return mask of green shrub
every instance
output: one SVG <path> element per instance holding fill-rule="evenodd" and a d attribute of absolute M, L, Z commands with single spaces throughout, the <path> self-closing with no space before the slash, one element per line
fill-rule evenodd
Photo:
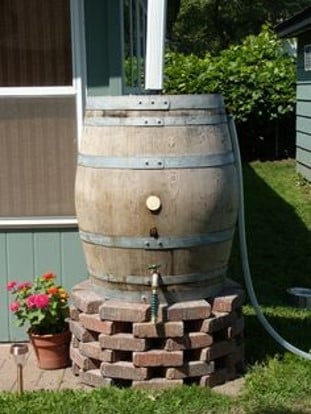
<path fill-rule="evenodd" d="M 166 53 L 164 92 L 170 94 L 188 94 L 221 93 L 224 97 L 226 106 L 234 116 L 237 124 L 240 143 L 243 158 L 249 159 L 286 158 L 294 155 L 295 147 L 294 113 L 295 101 L 295 58 L 284 53 L 282 43 L 269 26 L 264 26 L 259 36 L 249 35 L 242 44 L 233 46 L 223 51 L 217 57 L 207 53 L 204 58 L 193 55 L 186 55 L 170 52 Z M 278 135 L 282 130 L 282 136 Z"/>
<path fill-rule="evenodd" d="M 247 121 L 251 115 L 258 118 L 273 119 L 278 118 L 294 110 L 295 98 L 295 63 L 294 58 L 284 54 L 280 41 L 268 26 L 264 26 L 262 32 L 257 36 L 252 35 L 247 37 L 243 43 L 225 50 L 217 56 L 213 56 L 208 53 L 202 59 L 193 55 L 186 55 L 170 52 L 166 54 L 165 85 L 165 92 L 172 94 L 222 93 L 225 99 L 226 105 L 238 121 Z"/>

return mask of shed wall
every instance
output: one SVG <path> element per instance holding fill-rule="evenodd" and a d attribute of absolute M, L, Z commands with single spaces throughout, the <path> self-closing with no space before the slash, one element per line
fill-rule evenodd
<path fill-rule="evenodd" d="M 311 44 L 311 31 L 309 31 L 299 36 L 298 41 L 298 51 L 297 74 L 297 93 L 296 126 L 296 142 L 297 150 L 296 154 L 297 166 L 297 170 L 311 182 L 311 71 L 306 71 L 304 67 L 304 46 L 310 44 Z"/>

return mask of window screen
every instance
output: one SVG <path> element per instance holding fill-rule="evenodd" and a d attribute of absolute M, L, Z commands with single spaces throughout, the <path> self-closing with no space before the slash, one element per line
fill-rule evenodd
<path fill-rule="evenodd" d="M 304 70 L 306 71 L 310 71 L 311 69 L 311 44 L 304 46 Z"/>
<path fill-rule="evenodd" d="M 57 87 L 72 86 L 72 66 L 70 30 L 70 0 L 0 0 L 0 218 L 7 217 L 62 216 L 74 215 L 74 183 L 76 152 L 76 100 L 73 87 L 71 96 L 57 96 Z M 42 87 L 42 95 L 46 86 L 55 87 L 52 97 L 31 97 L 31 87 Z M 20 97 L 10 96 L 10 87 L 20 88 Z M 23 87 L 28 87 L 27 97 L 23 95 Z M 5 96 L 1 87 L 6 87 Z"/>
<path fill-rule="evenodd" d="M 72 81 L 70 35 L 70 17 L 69 0 L 0 0 L 0 86 L 43 86 L 70 85 Z"/>

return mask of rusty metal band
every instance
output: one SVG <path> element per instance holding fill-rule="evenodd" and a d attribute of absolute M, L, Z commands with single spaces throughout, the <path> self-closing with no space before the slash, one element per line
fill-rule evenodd
<path fill-rule="evenodd" d="M 232 239 L 234 232 L 234 227 L 226 230 L 211 233 L 192 235 L 180 237 L 173 236 L 163 237 L 156 239 L 149 237 L 110 236 L 80 230 L 80 239 L 87 243 L 112 248 L 134 249 L 155 250 L 160 250 L 183 249 L 219 243 L 225 242 Z"/>
<path fill-rule="evenodd" d="M 196 273 L 173 275 L 160 275 L 159 284 L 163 286 L 196 283 L 200 283 L 210 281 L 216 281 L 220 278 L 223 278 L 227 270 L 227 266 L 223 266 L 223 267 L 206 272 L 202 273 Z M 126 276 L 107 274 L 95 275 L 89 272 L 89 274 L 94 283 L 100 284 L 102 282 L 117 283 L 121 284 L 140 285 L 151 286 L 151 279 L 150 275 L 143 276 L 133 275 L 124 275 Z"/>

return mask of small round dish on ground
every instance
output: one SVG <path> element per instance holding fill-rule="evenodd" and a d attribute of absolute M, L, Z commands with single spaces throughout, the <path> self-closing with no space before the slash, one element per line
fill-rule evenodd
<path fill-rule="evenodd" d="M 293 306 L 300 308 L 311 309 L 311 289 L 307 288 L 298 287 L 294 287 L 292 288 L 288 288 L 287 291 L 288 296 L 290 304 Z"/>

